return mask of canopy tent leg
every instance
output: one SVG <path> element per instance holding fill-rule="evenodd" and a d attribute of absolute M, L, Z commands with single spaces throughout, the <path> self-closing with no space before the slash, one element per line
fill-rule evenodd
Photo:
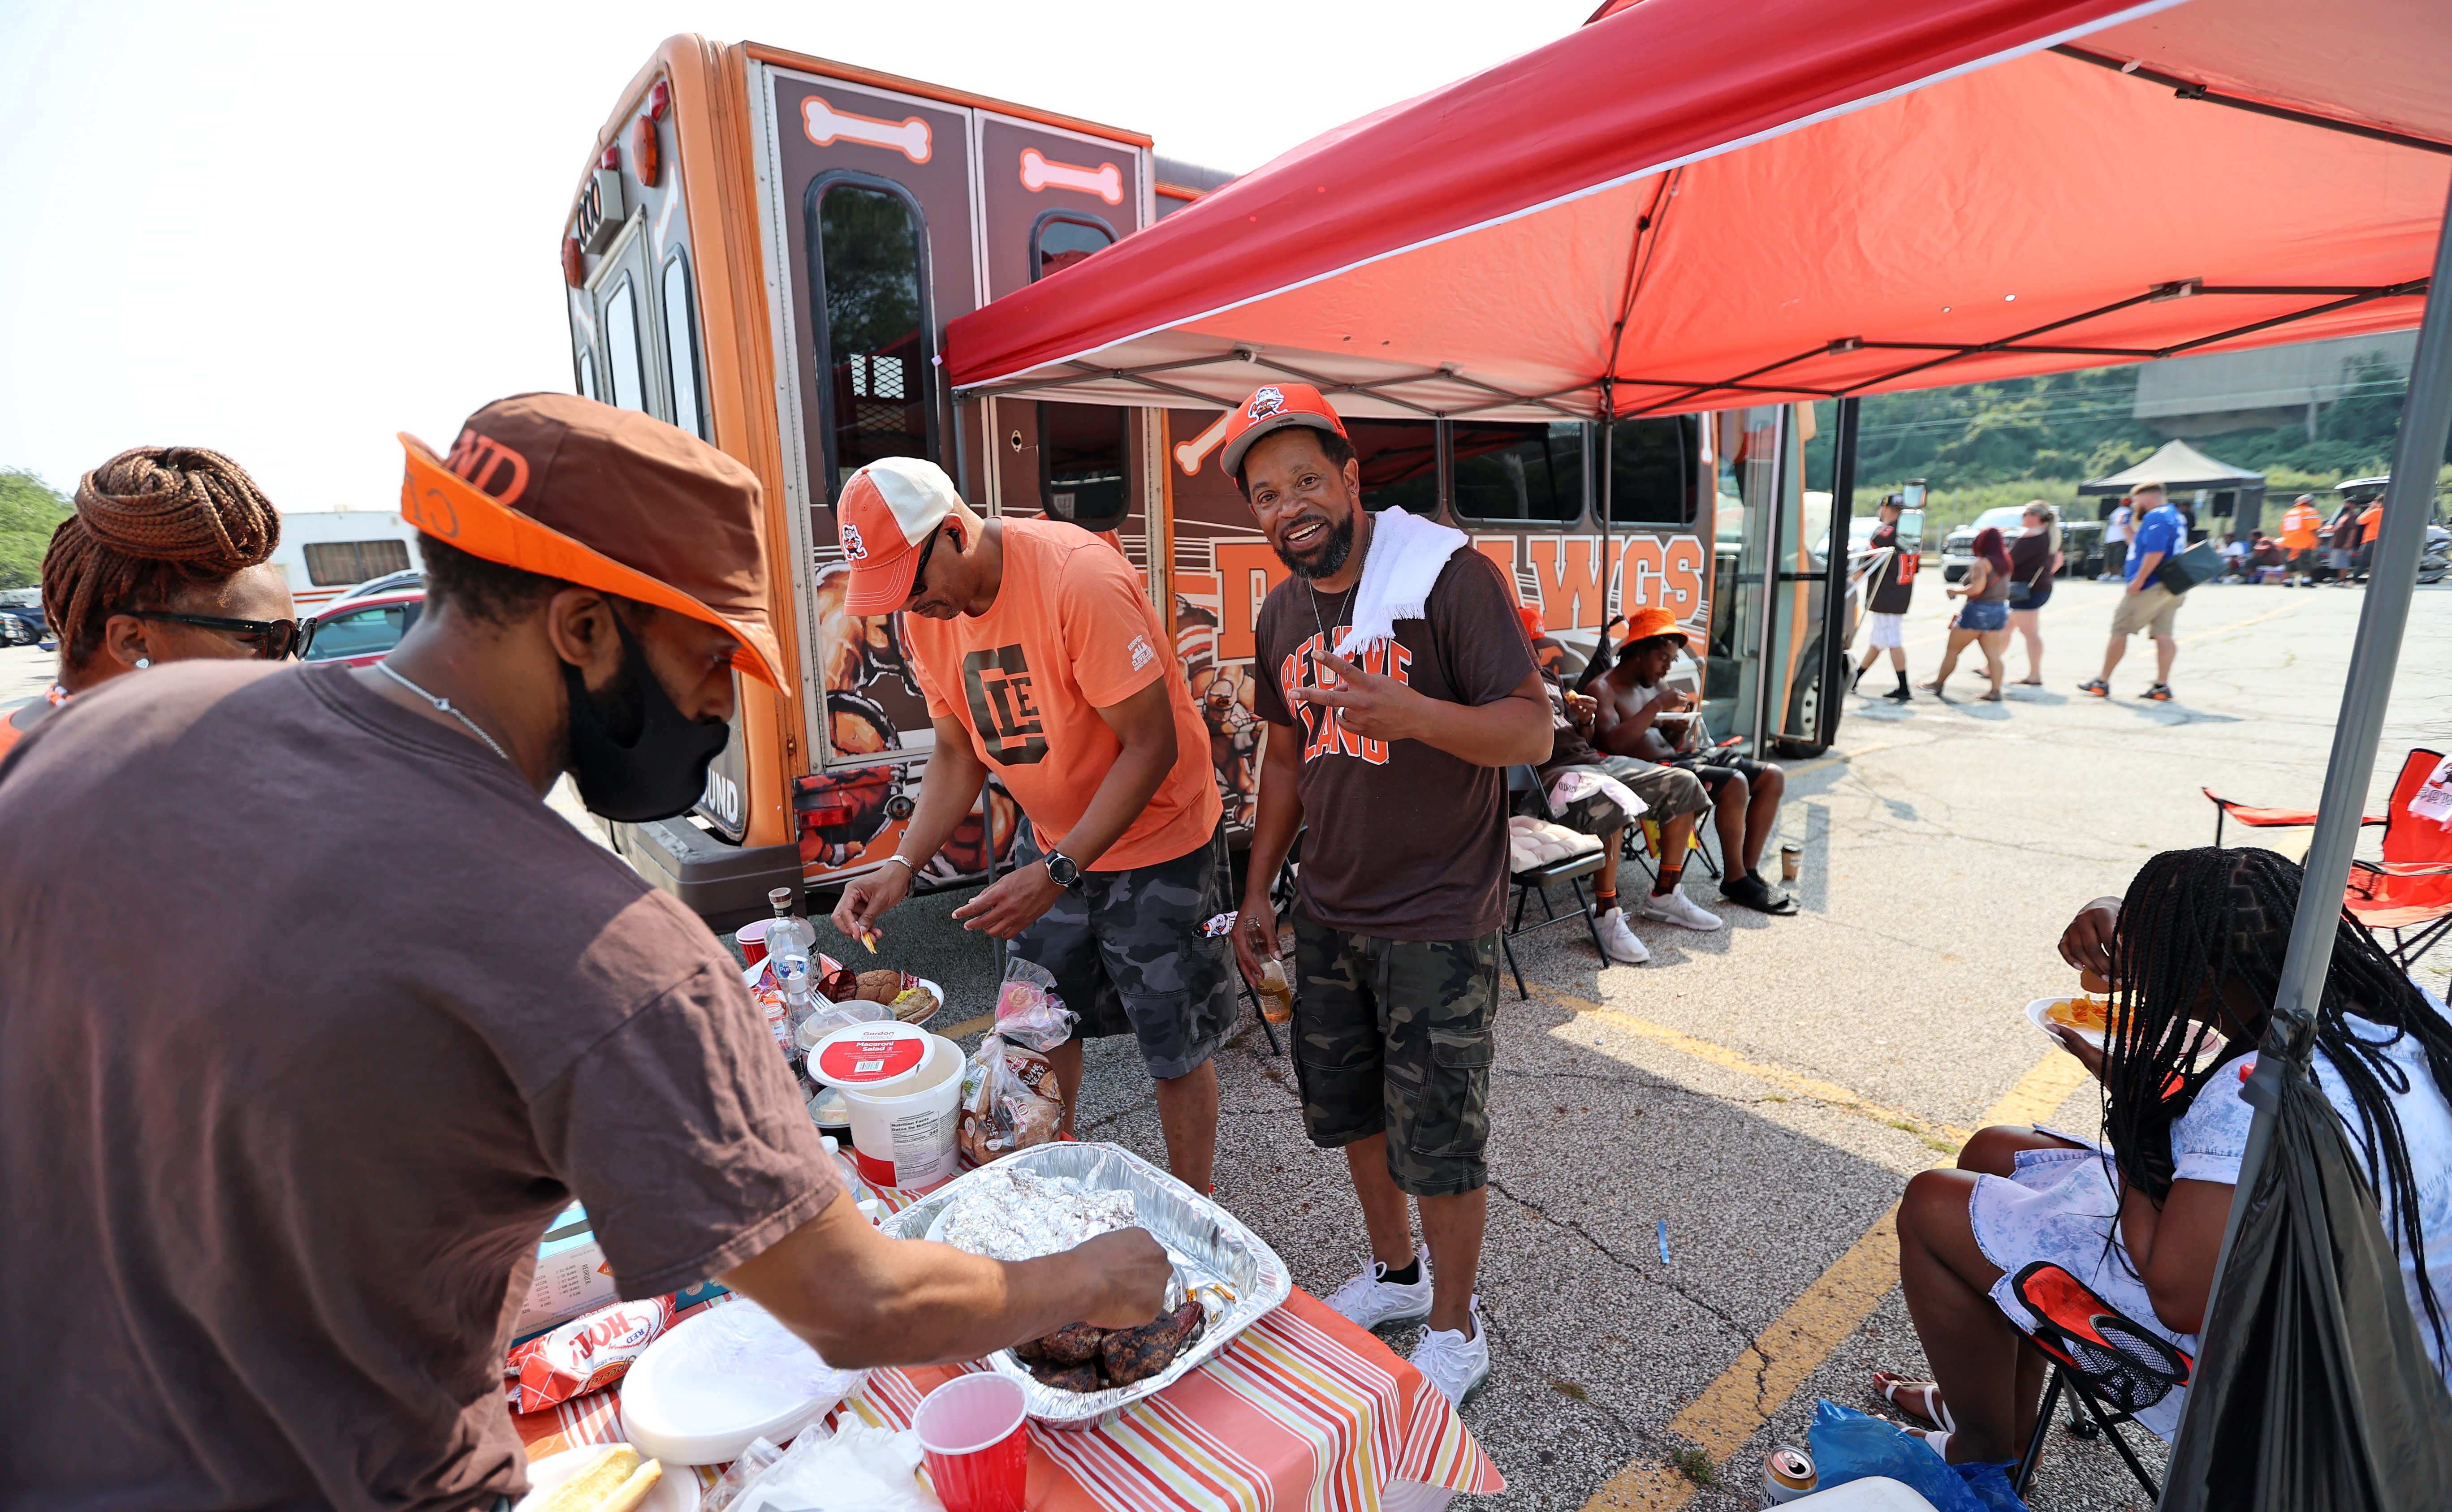
<path fill-rule="evenodd" d="M 1851 549 L 1852 498 L 1856 469 L 1860 400 L 1850 396 L 1837 401 L 1832 499 L 1829 525 L 1822 636 L 1821 696 L 1817 701 L 1815 728 L 1811 737 L 1827 751 L 1834 743 L 1842 700 L 1849 691 L 1847 677 L 1848 650 L 1846 594 Z"/>
<path fill-rule="evenodd" d="M 2452 429 L 2452 200 L 2448 202 L 2417 345 L 2370 578 L 2352 650 L 2346 685 L 2273 1015 L 2245 1094 L 2256 1109 L 2212 1283 L 2212 1312 L 2202 1334 L 2208 1356 L 2218 1347 L 2242 1347 L 2240 1321 L 2223 1314 L 2223 1278 L 2261 1168 L 2268 1156 L 2282 1084 L 2305 1077 L 2314 1044 L 2312 1028 L 2328 971 L 2354 846 L 2359 836 L 2390 689 L 2395 677 L 2439 468 Z M 2205 1506 L 2205 1474 L 2218 1408 L 2193 1390 L 2185 1405 L 2160 1504 L 2165 1512 L 2193 1512 Z"/>

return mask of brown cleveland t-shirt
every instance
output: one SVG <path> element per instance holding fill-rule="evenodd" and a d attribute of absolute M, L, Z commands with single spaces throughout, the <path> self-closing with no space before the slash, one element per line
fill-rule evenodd
<path fill-rule="evenodd" d="M 1269 737 L 1303 740 L 1299 785 L 1306 825 L 1300 874 L 1303 904 L 1314 918 L 1331 928 L 1384 938 L 1419 941 L 1462 939 L 1487 933 L 1502 924 L 1508 861 L 1503 770 L 1474 765 L 1417 740 L 1366 740 L 1330 718 L 1330 707 L 1295 703 L 1293 690 L 1325 682 L 1315 659 L 1346 628 L 1337 618 L 1349 596 L 1315 594 L 1307 580 L 1294 577 L 1271 591 L 1256 619 L 1256 708 L 1274 727 Z M 1476 551 L 1460 548 L 1444 566 L 1425 602 L 1429 619 L 1395 620 L 1394 647 L 1367 652 L 1356 661 L 1366 672 L 1394 676 L 1429 697 L 1478 707 L 1510 695 L 1537 670 L 1525 631 L 1497 566 Z"/>
<path fill-rule="evenodd" d="M 524 1487 L 524 1456 L 505 1409 L 500 1364 L 547 1223 L 575 1197 L 584 1204 L 625 1299 L 691 1285 L 753 1256 L 828 1206 L 840 1187 L 729 956 L 700 922 L 574 830 L 487 749 L 371 695 L 346 669 L 194 661 L 116 680 L 53 713 L 0 763 L 0 1281 L 10 1315 L 0 1363 L 8 1449 L 0 1454 L 0 1506 L 468 1508 Z"/>

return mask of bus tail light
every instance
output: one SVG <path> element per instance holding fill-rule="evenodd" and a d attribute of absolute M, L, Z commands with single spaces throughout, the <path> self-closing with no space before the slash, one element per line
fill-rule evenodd
<path fill-rule="evenodd" d="M 583 245 L 578 235 L 565 237 L 562 251 L 562 263 L 566 284 L 573 288 L 583 286 L 585 277 L 585 256 Z"/>
<path fill-rule="evenodd" d="M 634 170 L 641 185 L 645 187 L 656 187 L 660 175 L 660 156 L 654 114 L 643 114 L 635 121 L 632 132 L 632 155 Z"/>

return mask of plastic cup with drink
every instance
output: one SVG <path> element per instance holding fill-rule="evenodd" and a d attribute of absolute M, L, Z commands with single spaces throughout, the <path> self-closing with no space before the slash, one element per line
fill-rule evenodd
<path fill-rule="evenodd" d="M 1028 1446 L 1025 1394 L 1019 1384 L 1000 1374 L 979 1372 L 959 1376 L 938 1386 L 923 1400 L 913 1421 L 934 1489 L 948 1512 L 1022 1512 L 1027 1477 Z"/>

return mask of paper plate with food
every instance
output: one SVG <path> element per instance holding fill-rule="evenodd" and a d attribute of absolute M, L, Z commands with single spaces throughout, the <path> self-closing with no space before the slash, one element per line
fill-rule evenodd
<path fill-rule="evenodd" d="M 2070 1031 L 2098 1051 L 2105 1049 L 2112 1019 L 2118 1009 L 2108 996 L 2084 992 L 2074 997 L 2053 997 L 2035 1000 L 2027 1006 L 2027 1016 L 2045 1034 L 2060 1044 L 2059 1030 Z M 2190 1056 L 2191 1060 L 2221 1044 L 2220 1036 L 2210 1028 L 2200 1026 Z"/>

